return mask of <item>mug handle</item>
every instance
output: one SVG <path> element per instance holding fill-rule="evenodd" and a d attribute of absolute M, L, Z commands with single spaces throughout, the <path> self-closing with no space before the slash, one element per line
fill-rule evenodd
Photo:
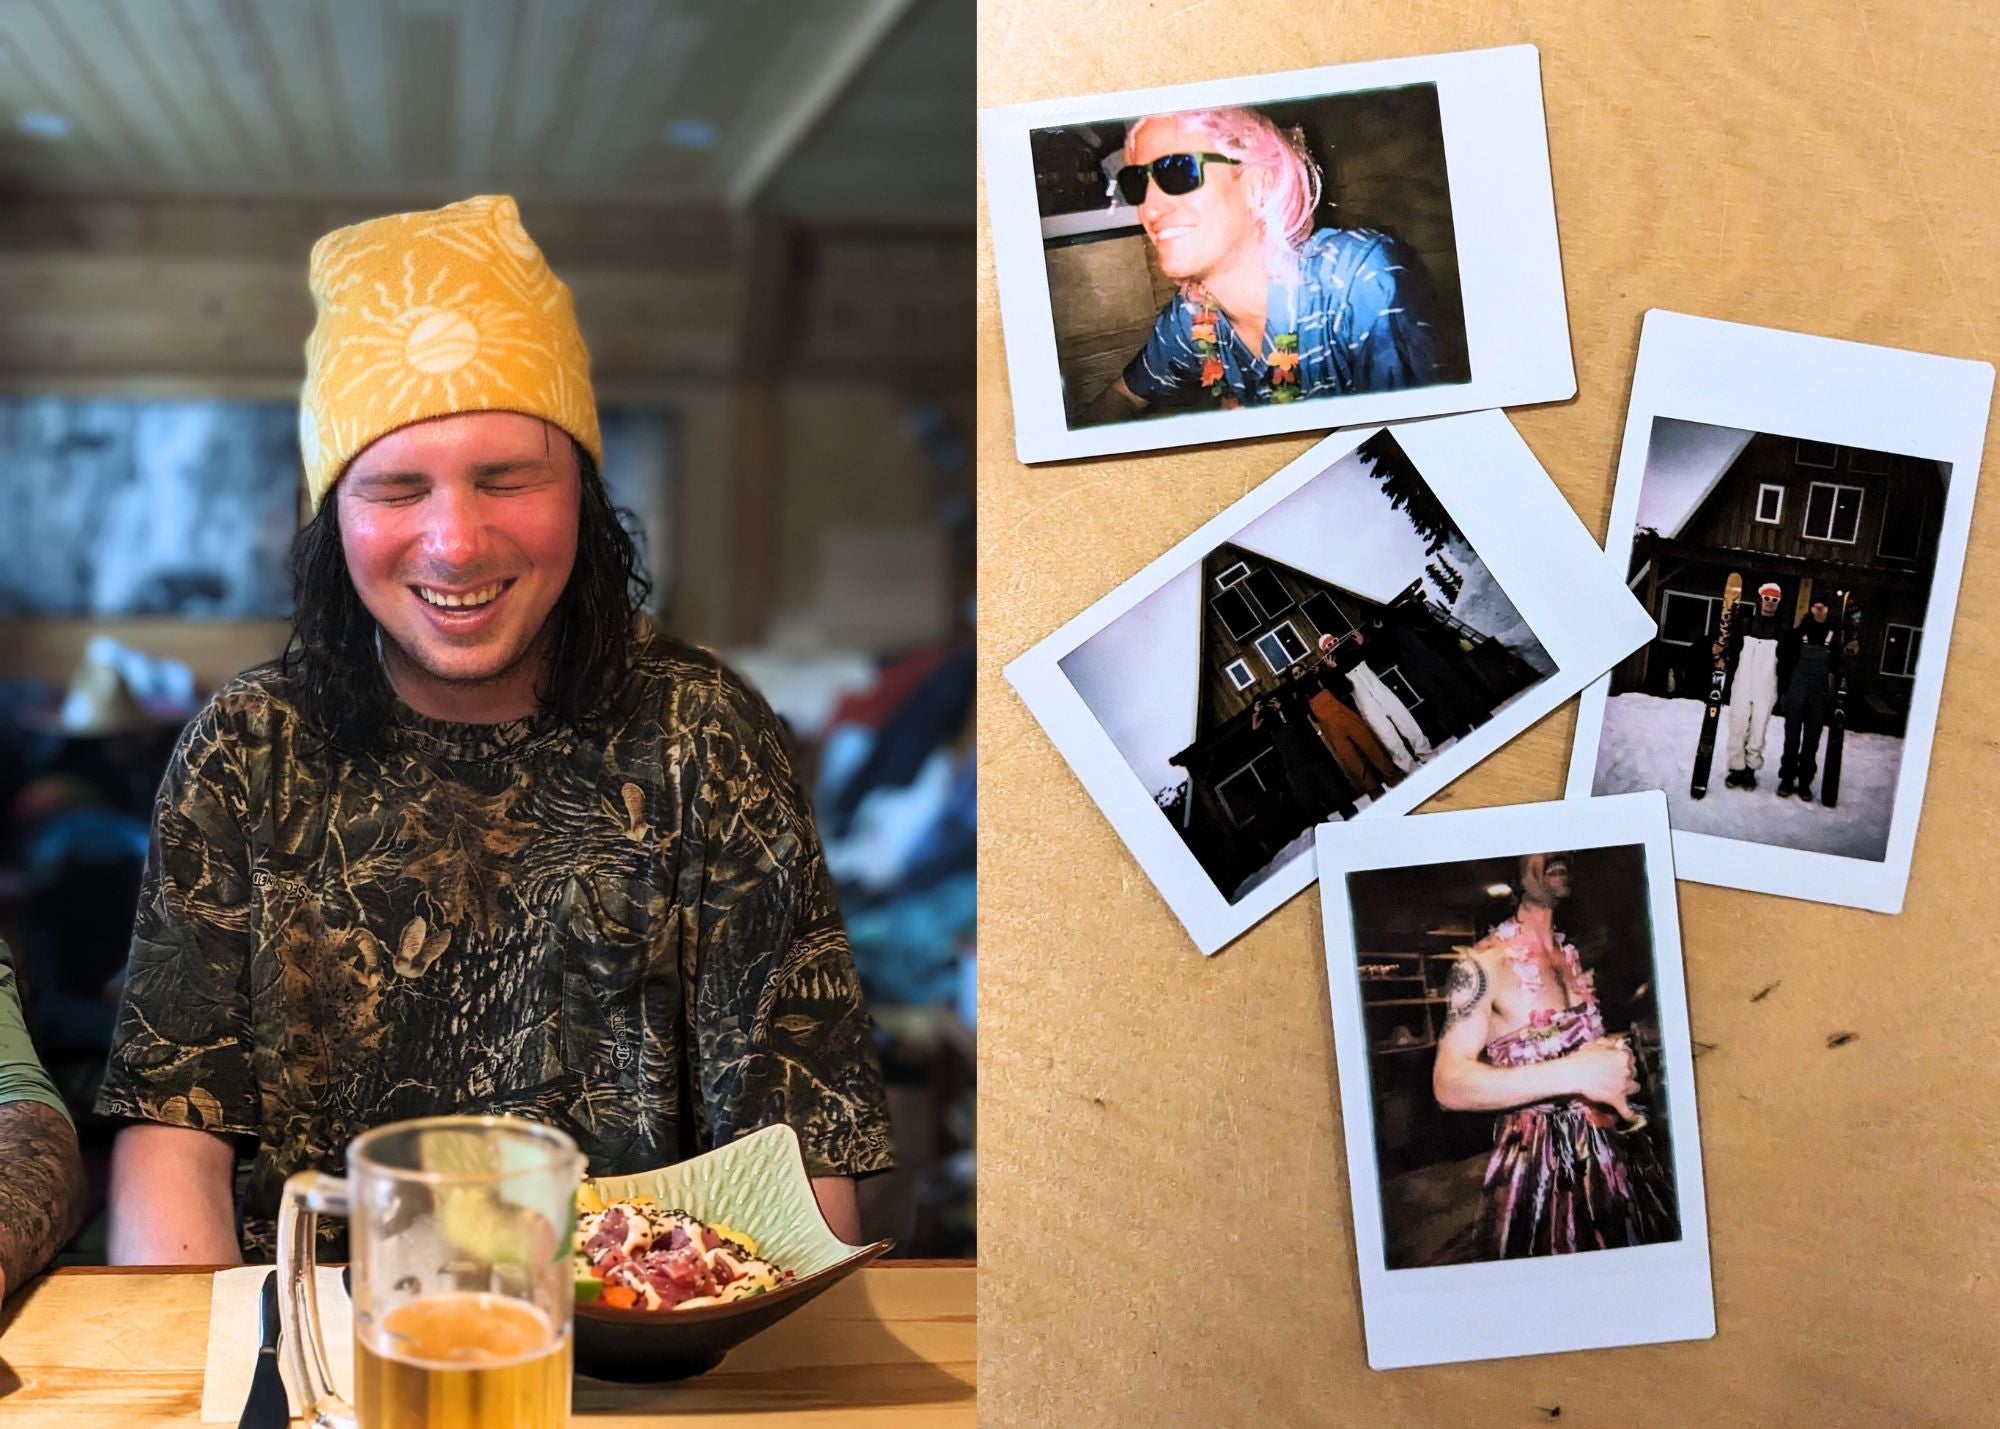
<path fill-rule="evenodd" d="M 277 1260 L 281 1275 L 279 1305 L 284 1369 L 301 1398 L 301 1414 L 310 1429 L 357 1429 L 356 1409 L 336 1394 L 324 1348 L 317 1296 L 314 1253 L 318 1215 L 350 1216 L 347 1181 L 317 1172 L 302 1172 L 289 1177 L 283 1188 L 277 1224 Z"/>

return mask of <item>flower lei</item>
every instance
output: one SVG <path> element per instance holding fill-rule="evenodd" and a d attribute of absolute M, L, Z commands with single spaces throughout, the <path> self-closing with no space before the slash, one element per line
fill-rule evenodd
<path fill-rule="evenodd" d="M 1494 935 L 1507 943 L 1505 955 L 1529 998 L 1538 997 L 1544 986 L 1541 967 L 1532 948 L 1523 937 L 1518 920 L 1510 919 L 1493 930 Z M 1577 948 L 1559 932 L 1556 936 L 1557 948 L 1564 961 L 1566 974 L 1573 993 L 1580 1002 L 1595 1002 L 1594 975 L 1582 969 Z"/>
<path fill-rule="evenodd" d="M 1281 333 L 1272 337 L 1272 349 L 1268 356 L 1272 387 L 1271 398 L 1273 402 L 1291 402 L 1300 398 L 1298 367 L 1301 360 L 1296 333 Z"/>
<path fill-rule="evenodd" d="M 1237 409 L 1242 403 L 1224 385 L 1225 368 L 1219 353 L 1217 334 L 1218 312 L 1212 301 L 1205 298 L 1193 317 L 1190 336 L 1194 349 L 1203 359 L 1199 385 L 1225 409 Z M 1278 403 L 1297 401 L 1300 396 L 1298 369 L 1301 360 L 1297 333 L 1272 334 L 1266 359 L 1270 370 L 1270 401 Z"/>

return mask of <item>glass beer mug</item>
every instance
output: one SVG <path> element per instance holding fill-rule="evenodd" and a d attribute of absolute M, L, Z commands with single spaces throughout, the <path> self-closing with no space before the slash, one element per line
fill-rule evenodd
<path fill-rule="evenodd" d="M 347 1179 L 307 1171 L 287 1179 L 278 1221 L 282 1353 L 306 1423 L 316 1429 L 564 1429 L 569 1423 L 574 1284 L 571 1255 L 575 1196 L 585 1161 L 568 1135 L 534 1123 L 505 1117 L 455 1116 L 394 1123 L 363 1133 L 347 1147 Z M 356 1403 L 350 1405 L 335 1393 L 321 1335 L 313 1260 L 317 1218 L 324 1213 L 349 1219 Z"/>

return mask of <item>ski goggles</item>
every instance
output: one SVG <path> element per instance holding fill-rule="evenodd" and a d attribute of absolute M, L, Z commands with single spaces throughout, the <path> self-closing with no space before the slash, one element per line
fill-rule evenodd
<path fill-rule="evenodd" d="M 1116 172 L 1111 186 L 1125 203 L 1135 207 L 1143 203 L 1146 196 L 1149 179 L 1167 196 L 1181 196 L 1200 188 L 1204 182 L 1206 165 L 1216 163 L 1234 166 L 1241 161 L 1223 154 L 1212 152 L 1186 152 L 1163 155 L 1147 164 L 1126 165 Z"/>

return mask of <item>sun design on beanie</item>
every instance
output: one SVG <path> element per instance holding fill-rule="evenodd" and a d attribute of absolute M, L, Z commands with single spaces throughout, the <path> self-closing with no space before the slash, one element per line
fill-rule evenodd
<path fill-rule="evenodd" d="M 376 279 L 367 285 L 374 292 L 354 303 L 338 380 L 328 384 L 326 399 L 336 409 L 350 401 L 361 401 L 365 410 L 399 409 L 415 395 L 440 392 L 449 407 L 461 402 L 460 388 L 485 383 L 509 390 L 519 374 L 516 365 L 500 360 L 509 352 L 537 365 L 550 357 L 546 331 L 533 323 L 520 304 L 483 290 L 478 282 L 462 282 L 444 290 L 453 273 L 439 268 L 421 283 L 415 271 L 415 252 L 404 251 L 400 281 L 394 289 Z M 349 307 L 329 300 L 329 309 L 346 315 Z"/>
<path fill-rule="evenodd" d="M 570 297 L 522 226 L 513 199 L 490 195 L 429 212 L 388 216 L 329 234 L 314 247 L 310 278 L 320 317 L 307 346 L 308 377 L 302 394 L 300 439 L 309 492 L 315 508 L 349 461 L 376 438 L 413 422 L 469 411 L 516 411 L 546 417 L 601 457 L 597 417 L 588 379 L 588 355 L 576 326 Z"/>

